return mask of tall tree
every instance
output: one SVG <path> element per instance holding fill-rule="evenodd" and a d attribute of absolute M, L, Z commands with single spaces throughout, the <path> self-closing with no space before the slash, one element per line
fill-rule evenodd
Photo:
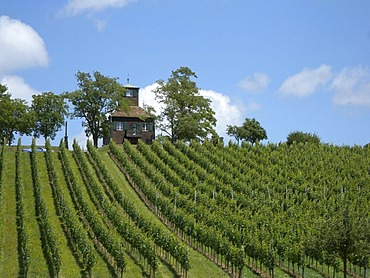
<path fill-rule="evenodd" d="M 86 136 L 92 136 L 94 145 L 96 148 L 98 145 L 98 139 L 102 138 L 108 131 L 109 125 L 107 121 L 107 115 L 119 108 L 127 110 L 129 109 L 129 104 L 123 97 L 125 88 L 117 82 L 118 78 L 113 78 L 102 75 L 99 71 L 93 71 L 93 77 L 91 74 L 78 71 L 76 75 L 77 82 L 79 89 L 72 92 L 66 93 L 66 96 L 74 106 L 73 116 L 83 118 L 83 122 L 82 124 L 85 129 Z"/>
<path fill-rule="evenodd" d="M 29 108 L 24 100 L 18 99 L 12 99 L 11 94 L 7 91 L 7 87 L 1 84 L 0 89 L 0 107 L 1 115 L 0 119 L 1 141 L 6 137 L 6 142 L 10 145 L 14 141 L 15 133 L 30 135 L 32 131 L 33 125 L 33 116 Z"/>
<path fill-rule="evenodd" d="M 49 138 L 53 140 L 55 137 L 57 132 L 60 131 L 64 123 L 65 116 L 67 115 L 68 109 L 64 99 L 61 95 L 57 95 L 51 92 L 45 92 L 39 95 L 33 95 L 31 109 L 35 116 L 35 121 L 34 136 L 38 138 L 42 135 L 45 139 Z"/>
<path fill-rule="evenodd" d="M 347 192 L 346 194 L 342 188 L 342 200 L 338 202 L 336 209 L 332 212 L 328 214 L 326 221 L 322 223 L 321 234 L 321 246 L 322 250 L 328 252 L 329 255 L 338 256 L 341 258 L 343 265 L 344 278 L 347 276 L 347 261 L 352 256 L 356 256 L 368 262 L 370 255 L 370 224 L 368 211 L 360 211 L 362 207 L 349 203 L 347 199 Z M 362 196 L 357 196 L 357 202 L 368 202 L 368 200 Z M 366 263 L 362 266 L 366 267 Z"/>
<path fill-rule="evenodd" d="M 216 133 L 214 128 L 216 124 L 215 114 L 210 105 L 212 101 L 200 95 L 199 90 L 192 78 L 197 78 L 194 72 L 187 67 L 181 67 L 173 72 L 166 82 L 162 80 L 157 81 L 158 86 L 154 91 L 157 101 L 164 106 L 158 117 L 157 127 L 168 135 L 173 143 L 179 140 L 204 139 Z"/>
<path fill-rule="evenodd" d="M 239 126 L 234 126 L 228 125 L 226 131 L 229 136 L 233 136 L 238 142 L 238 144 L 240 140 L 244 140 L 249 142 L 253 145 L 259 141 L 267 139 L 267 133 L 266 131 L 255 118 L 249 119 L 251 118 L 246 118 L 242 126 L 238 127 Z"/>
<path fill-rule="evenodd" d="M 238 145 L 242 137 L 242 128 L 235 125 L 227 125 L 227 129 L 226 131 L 227 135 L 234 137 L 237 141 Z"/>
<path fill-rule="evenodd" d="M 255 118 L 250 119 L 246 117 L 245 121 L 242 126 L 244 133 L 242 133 L 243 137 L 242 138 L 251 143 L 252 143 L 252 145 L 262 140 L 264 140 L 268 138 L 267 136 L 267 132 L 266 131 Z"/>
<path fill-rule="evenodd" d="M 295 131 L 290 133 L 289 134 L 287 137 L 287 144 L 290 145 L 294 143 L 305 143 L 320 144 L 320 139 L 318 135 L 314 133 L 308 133 L 299 131 Z"/>

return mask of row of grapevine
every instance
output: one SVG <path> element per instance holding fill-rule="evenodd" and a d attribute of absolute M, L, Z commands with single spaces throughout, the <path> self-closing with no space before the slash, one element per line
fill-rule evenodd
<path fill-rule="evenodd" d="M 206 194 L 213 199 L 216 199 L 217 204 L 227 205 L 235 206 L 235 202 L 232 202 L 230 198 L 227 198 L 227 196 L 232 196 L 232 188 L 228 186 L 223 184 L 212 175 L 209 175 L 205 169 L 197 164 L 196 164 L 186 156 L 176 149 L 176 148 L 169 140 L 165 140 L 162 145 L 157 141 L 153 142 L 151 149 L 164 163 L 173 169 L 176 173 L 190 184 L 196 185 L 198 189 Z M 211 184 L 214 187 L 210 187 Z M 221 197 L 222 195 L 226 198 Z M 217 195 L 222 194 L 219 196 Z"/>
<path fill-rule="evenodd" d="M 21 139 L 19 139 L 17 144 L 16 157 L 15 185 L 16 199 L 16 212 L 18 240 L 18 249 L 19 271 L 19 277 L 28 277 L 28 273 L 30 264 L 30 250 L 28 242 L 28 237 L 25 225 L 25 213 L 23 199 L 23 193 L 21 179 L 20 165 L 21 145 Z"/>
<path fill-rule="evenodd" d="M 5 149 L 5 145 L 4 143 L 1 147 L 0 154 L 0 207 L 2 203 L 2 185 L 3 177 L 4 161 L 4 155 Z"/>
<path fill-rule="evenodd" d="M 98 213 L 89 205 L 85 199 L 79 184 L 77 183 L 68 158 L 66 152 L 63 141 L 61 142 L 59 147 L 60 149 L 60 158 L 65 177 L 70 190 L 71 195 L 74 200 L 77 207 L 82 213 L 83 216 L 86 221 L 85 224 L 88 224 L 91 229 L 93 233 L 95 238 L 101 243 L 113 259 L 115 263 L 116 269 L 120 272 L 122 277 L 125 269 L 126 262 L 124 257 L 122 248 L 123 244 L 122 240 L 113 236 L 111 232 L 103 223 Z"/>
<path fill-rule="evenodd" d="M 244 215 L 243 226 L 248 227 L 248 231 L 243 234 L 245 249 L 247 255 L 262 262 L 268 268 L 273 276 L 274 267 L 279 258 L 296 263 L 300 266 L 303 266 L 303 258 L 301 248 L 294 247 L 301 244 L 299 238 L 293 235 L 286 236 L 286 232 L 274 224 L 279 222 L 288 223 L 297 216 L 303 216 L 295 210 L 294 217 L 289 217 L 290 221 L 281 212 L 280 202 L 276 202 L 277 198 L 274 198 L 274 191 L 277 189 L 265 180 L 263 187 L 251 187 L 245 182 L 249 180 L 246 177 L 238 175 L 238 167 L 233 167 L 234 163 L 224 163 L 222 153 L 213 151 L 213 153 L 207 152 L 207 144 L 201 145 L 196 142 L 192 142 L 191 147 L 187 147 L 183 144 L 178 144 L 179 149 L 197 163 L 201 164 L 208 163 L 214 166 L 207 168 L 210 175 L 214 175 L 225 184 L 232 186 L 234 191 L 233 197 L 238 200 L 244 199 L 244 203 L 238 203 L 238 207 L 242 208 L 241 213 Z M 253 180 L 254 184 L 258 184 L 261 174 Z M 289 238 L 289 241 L 283 240 L 285 238 Z M 254 240 L 257 236 L 258 240 Z"/>
<path fill-rule="evenodd" d="M 259 254 L 258 259 L 266 264 L 273 270 L 274 263 L 268 249 L 261 249 L 261 244 L 257 243 L 251 238 L 246 241 L 241 230 L 249 224 L 244 219 L 245 213 L 236 206 L 234 201 L 233 194 L 229 197 L 223 195 L 223 185 L 218 185 L 218 191 L 215 191 L 215 185 L 210 182 L 217 180 L 212 177 L 204 182 L 200 182 L 191 186 L 186 179 L 188 175 L 183 167 L 172 165 L 180 163 L 174 161 L 174 157 L 165 152 L 156 142 L 151 147 L 155 154 L 150 151 L 148 146 L 139 143 L 138 149 L 152 164 L 156 165 L 158 169 L 165 172 L 169 172 L 168 168 L 173 168 L 175 172 L 182 176 L 180 180 L 181 185 L 187 184 L 187 186 L 193 190 L 201 190 L 207 193 L 202 202 L 205 206 L 197 206 L 193 213 L 197 217 L 197 210 L 202 212 L 202 215 L 207 219 L 205 222 L 208 227 L 217 227 L 219 233 L 229 239 L 236 246 L 241 246 L 238 257 L 245 252 L 250 255 L 255 255 L 257 249 Z M 196 170 L 198 167 L 188 160 L 186 166 Z M 222 214 L 217 213 L 222 205 Z M 243 268 L 244 264 L 240 264 L 238 268 Z M 164 161 L 171 164 L 164 164 Z M 162 161 L 157 157 L 161 157 Z M 197 172 L 201 172 L 199 168 Z M 173 181 L 173 178 L 168 181 Z M 170 175 L 165 176 L 170 177 Z"/>
<path fill-rule="evenodd" d="M 48 263 L 49 271 L 51 277 L 58 277 L 61 265 L 61 260 L 59 254 L 59 243 L 56 237 L 51 224 L 49 220 L 47 207 L 43 199 L 41 192 L 41 187 L 38 174 L 38 170 L 36 156 L 36 142 L 33 138 L 31 148 L 31 168 L 35 199 L 36 215 L 40 229 L 41 235 L 41 240 L 45 256 Z"/>
<path fill-rule="evenodd" d="M 351 250 L 334 251 L 338 255 L 334 255 L 330 248 L 325 248 L 322 241 L 333 241 L 333 232 L 329 225 L 338 225 L 338 219 L 349 219 L 351 224 L 358 227 L 356 233 L 351 235 L 353 241 L 357 237 L 366 238 L 366 224 L 369 218 L 369 191 L 365 184 L 369 182 L 368 168 L 364 167 L 369 159 L 365 151 L 361 148 L 355 147 L 350 149 L 331 146 L 293 146 L 288 148 L 284 146 L 249 147 L 239 148 L 234 147 L 224 148 L 217 148 L 210 144 L 201 145 L 193 141 L 190 147 L 179 146 L 185 155 L 191 154 L 193 159 L 202 159 L 216 166 L 208 171 L 215 174 L 222 169 L 226 174 L 220 176 L 226 183 L 227 179 L 242 180 L 247 182 L 246 190 L 253 188 L 254 195 L 262 206 L 272 212 L 269 223 L 270 227 L 274 229 L 273 236 L 273 246 L 277 251 L 278 255 L 291 261 L 303 264 L 305 255 L 313 256 L 320 261 L 338 268 L 338 258 L 342 258 L 344 270 L 347 259 L 366 268 L 366 256 L 357 254 L 355 259 L 344 256 Z M 278 224 L 282 220 L 291 228 L 287 229 Z M 341 213 L 348 214 L 347 218 L 342 218 Z M 367 248 L 357 248 L 358 252 Z M 336 220 L 324 220 L 329 217 Z M 360 239 L 357 244 L 363 245 Z M 233 172 L 232 177 L 226 175 Z M 312 223 L 312 219 L 316 219 L 316 223 Z M 234 168 L 239 169 L 237 173 Z"/>
<path fill-rule="evenodd" d="M 139 253 L 148 263 L 151 267 L 154 274 L 157 267 L 154 244 L 140 229 L 126 219 L 118 205 L 111 202 L 106 196 L 104 192 L 95 180 L 87 165 L 87 159 L 76 142 L 73 142 L 73 151 L 74 157 L 87 188 L 92 190 L 93 194 L 99 205 L 98 210 L 101 210 L 105 214 L 124 240 L 130 244 L 131 248 L 136 249 Z"/>
<path fill-rule="evenodd" d="M 139 156 L 137 152 L 126 142 L 124 145 L 125 152 L 119 151 L 113 143 L 110 144 L 110 150 L 112 154 L 134 182 L 138 185 L 147 198 L 156 206 L 157 210 L 161 213 L 183 233 L 188 237 L 190 243 L 194 241 L 202 246 L 211 248 L 211 254 L 219 254 L 224 260 L 227 267 L 231 266 L 231 270 L 240 269 L 244 263 L 241 259 L 240 248 L 236 247 L 221 235 L 218 229 L 210 228 L 200 220 L 208 221 L 212 218 L 205 216 L 201 205 L 197 205 L 191 200 L 174 190 L 173 186 L 165 179 L 159 171 L 155 170 L 154 166 L 149 164 L 144 158 Z M 196 220 L 191 211 L 195 210 L 199 213 Z M 131 159 L 133 159 L 137 165 L 132 164 Z M 199 250 L 205 252 L 203 247 Z M 195 192 L 195 203 L 197 197 Z"/>
<path fill-rule="evenodd" d="M 177 189 L 180 185 L 183 193 L 191 192 L 191 184 L 199 180 L 193 188 L 207 194 L 211 204 L 215 195 L 227 197 L 224 192 L 231 193 L 229 199 L 235 200 L 237 206 L 233 208 L 232 201 L 223 203 L 221 215 L 227 216 L 229 222 L 240 235 L 238 239 L 249 261 L 249 256 L 267 266 L 272 275 L 276 263 L 294 274 L 297 264 L 301 269 L 301 274 L 304 275 L 304 265 L 310 263 L 312 257 L 333 267 L 334 273 L 339 266 L 338 261 L 339 255 L 334 256 L 324 249 L 320 243 L 326 231 L 330 231 L 330 225 L 338 224 L 334 221 L 325 221 L 322 216 L 330 214 L 334 219 L 341 219 L 341 213 L 349 216 L 350 224 L 358 227 L 356 237 L 365 238 L 369 214 L 369 192 L 365 185 L 369 182 L 368 169 L 363 167 L 369 159 L 361 148 L 323 148 L 318 151 L 310 147 L 304 152 L 296 148 L 276 145 L 258 146 L 248 149 L 249 153 L 243 153 L 244 149 L 231 146 L 231 148 L 215 147 L 211 144 L 202 144 L 193 141 L 189 148 L 180 141 L 176 146 L 172 145 L 171 155 L 165 154 L 159 143 L 155 142 L 151 147 L 158 157 L 149 152 L 146 145 L 139 143 L 137 148 Z M 129 153 L 134 149 L 124 145 L 126 151 L 134 161 L 139 162 L 145 173 L 149 173 L 148 179 L 157 174 L 146 163 L 140 162 L 137 154 Z M 325 164 L 320 159 L 323 150 L 326 156 L 338 164 L 330 163 L 333 184 L 328 183 L 328 178 L 322 179 L 325 174 Z M 366 270 L 369 255 L 360 254 L 347 258 L 354 264 L 360 265 Z M 331 151 L 336 153 L 345 151 L 346 155 L 338 161 Z M 312 162 L 306 160 L 308 155 L 320 169 L 312 173 Z M 359 250 L 367 250 L 361 240 Z M 170 145 L 164 141 L 163 147 L 168 149 Z M 325 181 L 325 187 L 320 186 L 321 181 Z M 233 242 L 232 234 L 226 233 Z M 341 267 L 345 269 L 346 258 Z M 300 159 L 304 158 L 303 169 Z M 153 182 L 158 185 L 157 177 Z M 212 197 L 208 196 L 213 188 Z M 353 169 L 357 163 L 361 166 Z M 344 184 L 352 184 L 347 188 Z M 230 208 L 225 212 L 225 206 Z M 357 201 L 357 205 L 350 204 Z M 160 162 L 158 156 L 165 164 Z M 312 219 L 317 219 L 313 224 Z M 188 198 L 193 197 L 189 193 Z"/>
<path fill-rule="evenodd" d="M 65 197 L 60 187 L 56 172 L 52 155 L 51 145 L 49 139 L 46 143 L 46 148 L 47 152 L 45 154 L 46 164 L 50 182 L 55 198 L 55 202 L 56 210 L 63 224 L 64 229 L 66 234 L 72 243 L 72 247 L 77 254 L 80 261 L 84 270 L 91 276 L 91 272 L 92 268 L 95 264 L 96 260 L 93 247 L 89 239 L 86 231 L 79 220 L 78 217 L 74 211 L 65 200 Z"/>
<path fill-rule="evenodd" d="M 170 148 L 172 147 L 171 153 L 167 152 L 158 142 L 154 142 L 151 147 L 152 154 L 145 145 L 140 143 L 138 145 L 138 149 L 151 163 L 156 164 L 159 169 L 172 168 L 179 177 L 181 177 L 181 184 L 187 184 L 191 187 L 193 191 L 196 190 L 206 195 L 203 203 L 207 206 L 209 210 L 214 211 L 220 206 L 228 209 L 224 211 L 223 218 L 227 217 L 229 223 L 234 217 L 239 221 L 238 215 L 245 213 L 240 209 L 242 205 L 247 199 L 242 195 L 236 195 L 230 184 L 223 184 L 213 175 L 208 173 L 201 167 L 186 157 L 180 152 L 169 142 L 165 140 L 164 144 L 169 143 L 166 145 Z M 240 240 L 236 239 L 236 244 L 240 244 Z M 238 235 L 232 235 L 233 238 Z M 157 156 L 157 159 L 152 159 Z"/>
<path fill-rule="evenodd" d="M 189 263 L 186 249 L 182 243 L 175 237 L 143 217 L 135 208 L 133 203 L 129 200 L 125 199 L 123 194 L 119 187 L 109 174 L 105 166 L 102 162 L 96 150 L 88 140 L 87 147 L 88 151 L 92 159 L 92 163 L 97 171 L 102 182 L 106 183 L 116 202 L 122 207 L 124 212 L 128 214 L 130 218 L 134 221 L 136 225 L 151 237 L 156 245 L 172 256 L 180 265 L 182 270 L 182 274 L 186 277 L 187 270 L 189 269 Z M 167 256 L 161 258 L 166 260 Z"/>
<path fill-rule="evenodd" d="M 151 167 L 158 169 L 158 171 L 162 172 L 169 184 L 174 184 L 175 188 L 179 188 L 179 193 L 184 194 L 188 199 L 192 199 L 194 195 L 194 201 L 190 200 L 186 202 L 190 203 L 191 209 L 187 212 L 194 214 L 195 218 L 198 222 L 202 221 L 205 225 L 210 226 L 217 227 L 220 234 L 229 238 L 231 242 L 236 245 L 240 245 L 239 231 L 239 227 L 230 227 L 230 222 L 239 222 L 240 220 L 238 213 L 237 214 L 238 209 L 233 201 L 233 196 L 227 197 L 220 191 L 216 192 L 209 183 L 200 181 L 196 183 L 186 180 L 187 174 L 180 167 L 176 167 L 175 171 L 171 171 L 172 165 L 168 165 L 147 145 L 143 143 L 139 143 L 137 149 L 150 164 Z M 224 208 L 222 216 L 217 214 L 217 210 L 221 204 Z M 167 162 L 172 162 L 168 156 L 163 154 Z M 156 143 L 154 143 L 151 148 L 155 148 Z M 140 164 L 144 167 L 149 164 Z M 178 199 L 181 195 L 177 194 Z M 183 171 L 178 172 L 180 168 Z"/>

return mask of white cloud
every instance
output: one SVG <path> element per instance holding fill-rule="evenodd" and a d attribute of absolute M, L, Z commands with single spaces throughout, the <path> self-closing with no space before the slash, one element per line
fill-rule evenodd
<path fill-rule="evenodd" d="M 248 92 L 254 92 L 263 90 L 267 88 L 270 82 L 270 79 L 268 75 L 264 73 L 254 73 L 253 75 L 244 77 L 239 83 L 239 86 L 244 90 Z"/>
<path fill-rule="evenodd" d="M 243 118 L 241 105 L 232 103 L 231 99 L 227 96 L 221 93 L 216 92 L 212 90 L 200 90 L 200 94 L 205 97 L 210 99 L 212 102 L 211 107 L 215 113 L 215 117 L 217 120 L 216 130 L 218 134 L 222 137 L 226 138 L 226 125 L 239 125 L 243 122 Z M 155 94 L 152 92 L 157 86 L 156 82 L 140 90 L 140 106 L 144 103 L 151 106 L 155 109 L 157 113 L 161 111 L 161 106 L 155 99 Z M 252 103 L 242 110 L 252 111 L 259 108 L 258 104 Z"/>
<path fill-rule="evenodd" d="M 368 68 L 361 66 L 350 68 L 343 68 L 339 74 L 334 79 L 331 86 L 334 91 L 334 95 L 333 100 L 336 104 L 345 105 L 351 104 L 354 105 L 361 105 L 370 106 L 370 71 Z"/>
<path fill-rule="evenodd" d="M 102 32 L 105 28 L 107 24 L 108 23 L 104 20 L 103 20 L 97 19 L 99 20 L 96 20 L 94 24 L 98 32 Z"/>
<path fill-rule="evenodd" d="M 251 113 L 261 109 L 261 106 L 257 103 L 253 101 L 249 102 L 245 107 L 246 112 L 247 112 Z"/>
<path fill-rule="evenodd" d="M 48 54 L 43 40 L 33 28 L 26 24 L 18 20 L 12 19 L 7 16 L 0 16 L 0 75 L 12 72 L 16 70 L 21 69 L 38 66 L 48 66 Z"/>
<path fill-rule="evenodd" d="M 11 94 L 13 98 L 18 98 L 26 100 L 29 104 L 31 103 L 32 99 L 32 95 L 41 93 L 35 89 L 28 85 L 23 78 L 15 75 L 5 75 L 0 79 L 0 83 L 7 86 L 8 90 Z"/>
<path fill-rule="evenodd" d="M 87 148 L 87 142 L 88 140 L 92 141 L 92 136 L 88 137 L 87 137 L 85 132 L 81 126 L 81 132 L 76 135 L 72 136 L 72 138 L 68 140 L 69 149 L 73 149 L 73 144 L 74 140 L 76 141 L 82 150 L 86 150 Z M 98 143 L 99 148 L 102 144 L 102 140 L 101 138 L 98 142 Z"/>
<path fill-rule="evenodd" d="M 145 104 L 151 106 L 155 109 L 157 113 L 161 110 L 161 106 L 155 99 L 155 95 L 153 91 L 154 90 L 158 87 L 157 83 L 154 83 L 152 84 L 140 89 L 139 94 L 139 104 L 142 108 L 144 103 Z"/>
<path fill-rule="evenodd" d="M 212 90 L 200 90 L 200 94 L 205 97 L 210 99 L 212 102 L 211 107 L 215 113 L 215 118 L 217 119 L 216 132 L 222 137 L 226 138 L 226 125 L 239 125 L 242 121 L 242 115 L 240 107 L 235 104 L 231 103 L 231 101 L 229 97 L 220 93 L 216 92 Z"/>
<path fill-rule="evenodd" d="M 137 1 L 135 0 L 69 0 L 67 4 L 62 10 L 60 13 L 61 15 L 72 16 L 80 14 L 86 12 L 98 12 L 104 10 L 108 8 L 120 8 L 125 6 L 131 3 Z"/>
<path fill-rule="evenodd" d="M 327 65 L 322 65 L 315 69 L 304 69 L 299 73 L 290 77 L 284 81 L 280 88 L 279 87 L 279 92 L 284 95 L 290 95 L 300 97 L 305 97 L 312 94 L 316 91 L 317 87 L 321 85 L 325 85 L 326 83 L 332 79 L 331 67 Z"/>

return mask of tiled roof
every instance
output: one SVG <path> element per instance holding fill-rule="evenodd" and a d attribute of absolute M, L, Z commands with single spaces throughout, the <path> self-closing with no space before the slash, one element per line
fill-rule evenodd
<path fill-rule="evenodd" d="M 138 106 L 130 106 L 130 107 L 129 111 L 117 111 L 112 114 L 112 116 L 119 117 L 131 117 L 146 118 L 150 118 L 150 115 L 145 112 L 145 110 Z"/>
<path fill-rule="evenodd" d="M 139 87 L 132 85 L 128 83 L 122 87 L 125 87 L 123 88 L 132 89 L 139 89 Z"/>

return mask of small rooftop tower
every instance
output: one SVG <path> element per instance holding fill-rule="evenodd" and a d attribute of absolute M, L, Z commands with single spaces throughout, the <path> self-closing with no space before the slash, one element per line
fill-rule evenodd
<path fill-rule="evenodd" d="M 139 87 L 131 85 L 129 82 L 129 78 L 127 78 L 127 84 L 123 86 L 126 90 L 125 94 L 125 98 L 127 98 L 131 99 L 132 103 L 132 106 L 139 106 Z"/>

